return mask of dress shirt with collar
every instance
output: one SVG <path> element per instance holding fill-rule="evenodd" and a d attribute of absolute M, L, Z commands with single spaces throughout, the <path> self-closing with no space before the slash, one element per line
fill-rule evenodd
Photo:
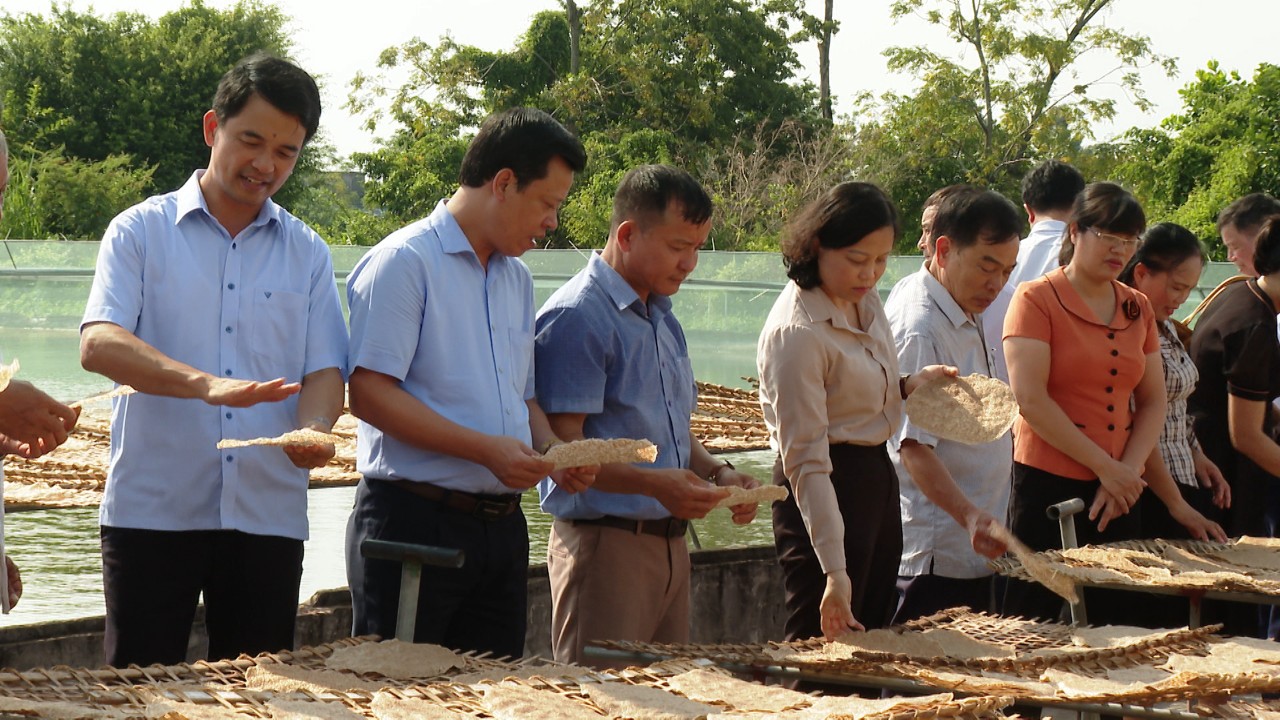
<path fill-rule="evenodd" d="M 932 448 L 966 498 L 980 509 L 1001 520 L 1006 517 L 1010 493 L 1012 468 L 1012 438 L 1010 432 L 990 443 L 972 445 L 940 439 L 907 420 L 889 448 L 900 482 L 900 497 L 903 531 L 903 555 L 898 574 L 905 576 L 932 574 L 952 578 L 979 578 L 992 574 L 985 558 L 973 551 L 967 529 L 925 496 L 903 464 L 899 450 L 903 441 L 909 439 Z M 973 374 L 992 376 L 989 352 L 982 336 L 981 319 L 971 320 L 943 285 L 932 274 L 923 269 L 900 282 L 901 291 L 884 307 L 897 345 L 899 365 L 903 373 L 916 373 L 928 365 L 945 364 L 957 367 L 961 378 Z"/>
<path fill-rule="evenodd" d="M 453 423 L 487 434 L 508 436 L 529 444 L 531 440 L 527 400 L 533 398 L 533 285 L 531 272 L 519 259 L 493 253 L 485 269 L 463 231 L 442 200 L 430 215 L 388 236 L 362 257 L 348 278 L 351 334 L 350 368 L 363 367 L 395 378 L 408 393 Z M 501 494 L 513 492 L 485 467 L 457 457 L 412 446 L 363 421 L 358 426 L 357 468 L 362 475 L 380 479 L 425 482 L 447 489 L 473 493 Z"/>
<path fill-rule="evenodd" d="M 830 444 L 842 443 L 870 446 L 884 444 L 898 431 L 903 415 L 897 358 L 891 331 L 877 292 L 868 292 L 857 306 L 864 328 L 857 327 L 820 288 L 804 290 L 790 281 L 778 296 L 761 332 L 757 352 L 761 402 L 771 447 L 781 455 L 785 475 L 789 479 L 824 573 L 845 568 L 844 527 L 831 481 Z"/>
<path fill-rule="evenodd" d="M 587 438 L 628 438 L 652 440 L 659 449 L 653 468 L 689 468 L 691 454 L 690 423 L 696 404 L 696 388 L 685 336 L 667 296 L 651 295 L 646 305 L 634 290 L 598 253 L 591 253 L 588 264 L 548 299 L 538 313 L 536 342 L 537 398 L 546 413 L 586 414 L 583 431 Z M 542 509 L 560 519 L 586 519 L 609 515 L 642 520 L 670 517 L 669 511 L 654 498 L 637 494 L 613 493 L 592 489 L 570 495 L 548 479 L 539 486 Z"/>
<path fill-rule="evenodd" d="M 311 229 L 268 199 L 254 222 L 233 239 L 211 215 L 197 181 L 204 171 L 197 171 L 180 190 L 151 198 L 123 212 L 111 222 L 102 240 L 93 284 L 82 323 L 113 322 L 171 358 L 215 375 L 256 380 L 282 378 L 295 383 L 311 372 L 336 367 L 345 372 L 347 337 L 328 247 Z M 294 466 L 278 446 L 217 450 L 219 440 L 275 436 L 297 428 L 297 396 L 246 408 L 214 407 L 201 401 L 136 393 L 113 400 L 109 474 L 100 513 L 103 526 L 171 531 L 224 529 L 299 539 L 306 539 L 308 471 Z"/>
<path fill-rule="evenodd" d="M 1007 383 L 1009 379 L 1002 343 L 1004 319 L 1015 291 L 1021 283 L 1038 278 L 1059 267 L 1059 254 L 1066 223 L 1051 218 L 1035 222 L 1027 237 L 1021 240 L 1015 267 L 1009 279 L 993 303 L 983 314 L 985 336 L 993 353 L 994 375 Z"/>

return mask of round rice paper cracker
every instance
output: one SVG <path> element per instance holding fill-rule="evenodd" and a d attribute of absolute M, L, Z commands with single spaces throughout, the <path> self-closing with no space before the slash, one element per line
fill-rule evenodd
<path fill-rule="evenodd" d="M 937 437 L 966 444 L 984 444 L 998 439 L 1008 432 L 1018 414 L 1018 406 L 1011 388 L 1001 380 L 978 374 L 973 374 L 966 377 L 938 378 L 915 390 L 906 400 L 905 407 L 909 419 L 916 426 Z"/>

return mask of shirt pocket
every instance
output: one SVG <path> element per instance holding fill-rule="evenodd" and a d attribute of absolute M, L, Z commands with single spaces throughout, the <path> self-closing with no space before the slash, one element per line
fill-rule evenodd
<path fill-rule="evenodd" d="M 251 349 L 256 356 L 268 362 L 271 372 L 295 381 L 300 380 L 306 352 L 305 342 L 308 317 L 308 295 L 275 289 L 258 287 L 254 289 L 251 307 Z"/>
<path fill-rule="evenodd" d="M 530 364 L 532 360 L 534 345 L 534 334 L 530 331 L 518 328 L 511 328 L 508 332 L 508 338 L 509 346 L 507 356 L 511 360 L 508 369 L 508 382 L 519 397 L 523 398 L 528 381 Z"/>

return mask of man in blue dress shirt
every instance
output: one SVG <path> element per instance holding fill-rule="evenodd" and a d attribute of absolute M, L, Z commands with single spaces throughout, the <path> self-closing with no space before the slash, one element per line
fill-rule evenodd
<path fill-rule="evenodd" d="M 697 265 L 698 253 L 710 231 L 712 200 L 688 172 L 664 165 L 646 165 L 627 173 L 615 194 L 610 236 L 603 252 L 591 255 L 587 266 L 548 299 L 538 314 L 536 347 L 537 395 L 556 434 L 563 439 L 600 438 L 648 439 L 658 446 L 658 458 L 652 466 L 613 464 L 602 466 L 592 489 L 572 494 L 546 480 L 540 486 L 542 508 L 556 517 L 547 552 L 553 602 L 552 646 L 557 660 L 584 663 L 583 645 L 597 638 L 676 643 L 689 641 L 690 559 L 684 536 L 690 519 L 702 518 L 728 493 L 715 485 L 757 486 L 756 480 L 712 456 L 691 433 L 691 417 L 698 397 L 684 333 L 672 310 L 671 298 Z M 755 518 L 756 504 L 734 506 L 733 521 L 743 525 Z"/>
<path fill-rule="evenodd" d="M 347 338 L 328 248 L 316 233 L 270 200 L 292 172 L 301 152 L 318 127 L 321 100 L 313 78 L 282 59 L 255 54 L 237 64 L 220 81 L 212 108 L 203 118 L 204 139 L 211 148 L 209 164 L 175 192 L 153 197 L 115 217 L 103 237 L 92 289 L 81 327 L 81 365 L 139 391 L 114 400 L 108 478 L 100 513 L 106 622 L 106 660 L 113 665 L 184 662 L 197 600 L 203 593 L 211 659 L 292 648 L 307 519 L 308 470 L 332 458 L 333 445 L 217 450 L 219 440 L 275 436 L 302 427 L 328 432 L 342 410 Z"/>
<path fill-rule="evenodd" d="M 470 144 L 460 170 L 460 188 L 429 216 L 390 235 L 362 258 L 348 279 L 351 332 L 350 408 L 358 418 L 358 469 L 363 476 L 347 531 L 347 570 L 353 600 L 354 634 L 395 635 L 400 583 L 398 563 L 361 557 L 360 544 L 369 538 L 462 549 L 466 559 L 461 569 L 423 568 L 414 640 L 513 657 L 524 654 L 529 536 L 520 504 L 520 495 L 554 469 L 536 450 L 557 442 L 533 394 L 533 288 L 531 272 L 518 258 L 557 226 L 557 214 L 586 158 L 581 142 L 547 113 L 519 107 L 487 118 Z M 552 475 L 569 492 L 585 488 L 595 473 L 585 470 Z"/>

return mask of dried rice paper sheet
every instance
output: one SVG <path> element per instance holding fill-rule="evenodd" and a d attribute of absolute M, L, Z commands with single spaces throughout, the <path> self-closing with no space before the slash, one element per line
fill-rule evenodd
<path fill-rule="evenodd" d="M 911 393 L 905 404 L 906 415 L 914 425 L 937 437 L 966 444 L 983 444 L 999 439 L 1009 431 L 1018 414 L 1018 406 L 1011 388 L 1001 380 L 978 374 L 973 374 L 966 377 L 943 377 L 935 379 Z"/>
<path fill-rule="evenodd" d="M 1262 542 L 1270 539 L 1262 538 L 1242 537 L 1235 544 L 1211 551 L 1212 555 L 1222 560 L 1258 573 L 1272 573 L 1280 577 L 1280 544 L 1273 542 Z"/>
<path fill-rule="evenodd" d="M 267 702 L 267 708 L 270 712 L 272 720 L 368 720 L 365 715 L 356 713 L 340 704 L 315 701 L 308 701 L 285 699 L 273 699 Z"/>
<path fill-rule="evenodd" d="M 92 395 L 75 402 L 69 403 L 69 407 L 75 408 L 84 406 L 90 403 L 111 400 L 115 398 L 130 395 L 136 393 L 136 389 L 128 385 L 120 385 L 112 390 L 105 392 Z"/>
<path fill-rule="evenodd" d="M 352 674 L 330 670 L 305 668 L 291 665 L 274 663 L 249 667 L 245 674 L 246 686 L 251 689 L 283 692 L 308 691 L 318 694 L 335 691 L 346 692 L 356 690 L 375 691 L 386 687 L 386 683 L 364 680 Z"/>
<path fill-rule="evenodd" d="M 341 436 L 326 433 L 307 428 L 300 428 L 275 437 L 244 440 L 232 439 L 225 439 L 218 442 L 217 449 L 229 449 L 256 446 L 320 446 L 334 444 L 344 440 Z"/>
<path fill-rule="evenodd" d="M 745 681 L 721 672 L 705 669 L 698 669 L 675 675 L 667 680 L 667 686 L 686 697 L 699 702 L 725 704 L 738 711 L 777 712 L 807 705 L 813 700 L 811 696 L 775 685 L 766 685 Z"/>
<path fill-rule="evenodd" d="M 0 714 L 63 720 L 122 720 L 138 715 L 123 710 L 89 707 L 66 702 L 54 701 L 44 701 L 11 697 L 0 697 Z"/>
<path fill-rule="evenodd" d="M 1209 643 L 1206 647 L 1209 656 L 1191 656 L 1172 653 L 1164 664 L 1170 671 L 1218 675 L 1259 674 L 1280 675 L 1280 644 L 1270 640 L 1240 637 L 1234 637 L 1217 642 Z"/>
<path fill-rule="evenodd" d="M 720 486 L 730 491 L 729 495 L 718 502 L 714 508 L 730 508 L 734 506 L 753 503 L 762 504 L 785 500 L 789 496 L 789 491 L 784 486 L 768 485 L 761 486 L 749 489 L 738 486 Z"/>
<path fill-rule="evenodd" d="M 374 694 L 370 707 L 376 720 L 461 720 L 477 717 L 472 714 L 460 712 L 436 703 L 421 699 L 405 699 L 380 692 Z"/>
<path fill-rule="evenodd" d="M 474 684 L 487 681 L 496 682 L 512 678 L 525 680 L 536 677 L 552 678 L 576 676 L 588 672 L 585 668 L 569 664 L 544 662 L 525 665 L 515 668 L 497 668 L 459 674 L 451 677 L 450 681 L 457 684 Z"/>
<path fill-rule="evenodd" d="M 599 720 L 604 716 L 586 706 L 556 692 L 532 688 L 527 686 L 502 684 L 483 687 L 483 705 L 496 720 Z"/>
<path fill-rule="evenodd" d="M 992 536 L 1004 543 L 1008 549 L 1018 560 L 1027 574 L 1037 582 L 1069 602 L 1073 603 L 1080 602 L 1075 583 L 1061 571 L 1061 564 L 1052 562 L 1034 552 L 1000 523 L 992 523 L 989 530 Z"/>
<path fill-rule="evenodd" d="M 981 694 L 1028 698 L 1047 698 L 1056 696 L 1056 685 L 1011 674 L 992 671 L 983 671 L 975 673 L 966 673 L 926 668 L 911 668 L 910 676 L 926 685 L 953 690 L 970 694 Z"/>
<path fill-rule="evenodd" d="M 1098 699 L 1115 698 L 1131 695 L 1148 694 L 1171 681 L 1174 676 L 1166 671 L 1150 667 L 1132 667 L 1107 669 L 1106 675 L 1101 677 L 1084 675 L 1057 668 L 1046 669 L 1041 676 L 1041 680 L 1055 685 L 1062 696 L 1073 699 L 1094 698 Z"/>
<path fill-rule="evenodd" d="M 453 668 L 463 667 L 463 658 L 452 651 L 439 645 L 407 643 L 399 640 L 389 640 L 375 643 L 369 642 L 335 649 L 325 661 L 326 667 L 337 670 L 347 670 L 358 673 L 376 673 L 384 677 L 400 679 L 431 678 L 440 676 Z"/>
<path fill-rule="evenodd" d="M 718 712 L 718 708 L 678 696 L 656 687 L 611 682 L 587 684 L 583 686 L 591 701 L 616 718 L 627 718 L 631 720 L 703 720 L 710 714 Z"/>
<path fill-rule="evenodd" d="M 20 362 L 15 358 L 10 364 L 0 364 L 0 392 L 3 392 L 8 386 L 11 380 L 20 370 Z"/>
<path fill-rule="evenodd" d="M 657 457 L 657 447 L 651 441 L 624 438 L 604 439 L 591 438 L 554 445 L 542 457 L 555 464 L 556 469 L 615 463 L 653 463 Z"/>
<path fill-rule="evenodd" d="M 153 699 L 147 703 L 143 716 L 149 720 L 242 720 L 244 716 L 236 712 L 233 708 L 217 705 L 176 702 L 163 699 Z"/>

